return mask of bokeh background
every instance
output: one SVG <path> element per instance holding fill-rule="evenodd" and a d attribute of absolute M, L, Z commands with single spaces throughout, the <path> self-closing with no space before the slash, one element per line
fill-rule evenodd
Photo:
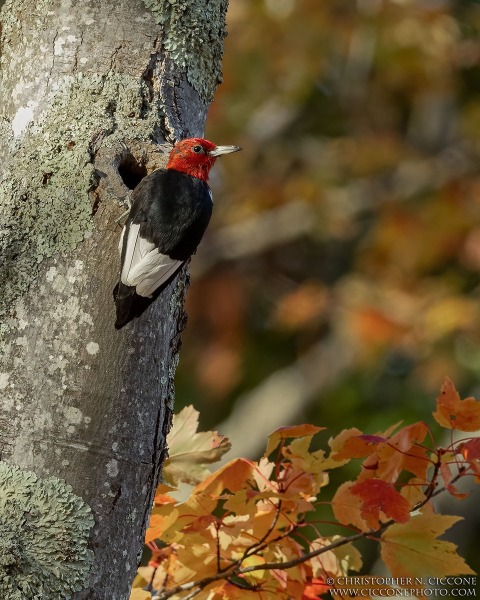
<path fill-rule="evenodd" d="M 409 423 L 423 418 L 439 436 L 430 416 L 444 376 L 449 375 L 463 395 L 480 395 L 480 4 L 472 0 L 231 0 L 224 63 L 224 80 L 209 114 L 207 137 L 219 143 L 243 145 L 243 152 L 219 160 L 211 181 L 215 199 L 215 218 L 192 264 L 192 286 L 188 294 L 188 321 L 177 379 L 177 410 L 191 402 L 201 412 L 202 428 L 215 428 L 233 439 L 233 455 L 256 457 L 263 451 L 267 434 L 278 426 L 308 421 L 329 428 L 329 436 L 354 425 L 373 434 L 400 420 Z M 478 551 L 473 551 L 479 518 L 478 499 L 459 506 L 468 514 L 470 537 L 461 529 L 458 536 L 473 568 L 480 567 Z"/>

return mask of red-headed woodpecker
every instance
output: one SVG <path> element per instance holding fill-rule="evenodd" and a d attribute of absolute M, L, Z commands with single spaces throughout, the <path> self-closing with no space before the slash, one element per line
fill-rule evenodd
<path fill-rule="evenodd" d="M 143 312 L 159 294 L 162 288 L 197 249 L 209 222 L 213 206 L 212 195 L 207 183 L 209 172 L 219 155 L 240 151 L 239 146 L 220 146 L 201 138 L 190 138 L 179 141 L 171 150 L 166 168 L 157 170 L 144 178 L 132 192 L 132 205 L 120 239 L 119 249 L 121 257 L 120 280 L 114 290 L 117 316 L 115 326 L 118 330 Z"/>

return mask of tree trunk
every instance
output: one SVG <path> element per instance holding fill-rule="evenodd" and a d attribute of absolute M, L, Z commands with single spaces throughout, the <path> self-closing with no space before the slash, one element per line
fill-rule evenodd
<path fill-rule="evenodd" d="M 166 163 L 161 143 L 202 134 L 208 105 L 219 80 L 227 0 L 186 0 L 181 3 L 162 0 L 111 0 L 76 2 L 69 0 L 7 0 L 1 3 L 0 92 L 0 336 L 0 598 L 11 599 L 126 599 L 143 544 L 143 536 L 165 452 L 165 438 L 170 425 L 174 393 L 173 380 L 184 321 L 183 300 L 188 275 L 185 268 L 143 316 L 119 332 L 114 329 L 114 306 L 111 293 L 119 271 L 117 247 L 121 229 L 114 221 L 124 211 L 121 202 L 144 175 Z"/>

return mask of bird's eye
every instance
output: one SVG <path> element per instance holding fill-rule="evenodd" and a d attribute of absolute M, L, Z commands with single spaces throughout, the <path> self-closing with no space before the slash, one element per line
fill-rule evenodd
<path fill-rule="evenodd" d="M 195 153 L 199 154 L 203 152 L 203 150 L 202 146 L 198 145 L 197 145 L 192 148 L 192 149 Z"/>

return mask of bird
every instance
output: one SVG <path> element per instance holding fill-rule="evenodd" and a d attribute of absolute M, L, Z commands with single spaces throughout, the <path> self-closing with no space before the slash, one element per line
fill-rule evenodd
<path fill-rule="evenodd" d="M 232 145 L 217 145 L 203 138 L 189 138 L 178 141 L 172 148 L 165 169 L 159 169 L 144 177 L 132 192 L 130 209 L 119 241 L 120 263 L 120 277 L 113 291 L 116 308 L 115 328 L 120 329 L 135 318 L 141 315 L 156 298 L 185 262 L 195 253 L 209 223 L 213 206 L 213 197 L 207 182 L 210 170 L 219 156 L 239 151 L 241 147 Z"/>

